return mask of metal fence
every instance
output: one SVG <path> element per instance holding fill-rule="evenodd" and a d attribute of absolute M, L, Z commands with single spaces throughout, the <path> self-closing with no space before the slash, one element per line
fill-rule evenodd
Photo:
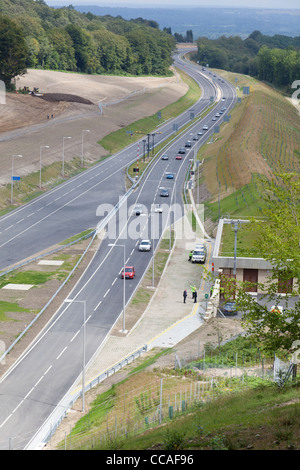
<path fill-rule="evenodd" d="M 140 433 L 164 423 L 170 422 L 176 417 L 204 405 L 210 402 L 222 394 L 246 390 L 253 381 L 252 377 L 259 377 L 265 380 L 277 381 L 279 369 L 289 371 L 292 367 L 281 361 L 281 367 L 274 367 L 275 361 L 268 361 L 263 357 L 252 358 L 252 365 L 243 363 L 243 357 L 237 355 L 225 363 L 225 357 L 219 362 L 210 361 L 208 356 L 202 354 L 201 357 L 189 357 L 179 359 L 178 355 L 175 355 L 175 367 L 181 371 L 163 378 L 158 377 L 150 383 L 131 389 L 132 385 L 128 384 L 128 388 L 124 394 L 115 389 L 114 397 L 102 402 L 96 407 L 68 435 L 66 434 L 57 448 L 61 450 L 76 449 L 91 449 L 95 448 L 116 449 L 122 440 Z M 290 374 L 285 374 L 285 380 L 292 378 Z"/>

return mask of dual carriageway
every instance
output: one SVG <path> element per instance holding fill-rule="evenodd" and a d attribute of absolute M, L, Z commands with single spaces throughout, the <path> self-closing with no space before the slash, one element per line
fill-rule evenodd
<path fill-rule="evenodd" d="M 107 233 L 84 273 L 67 298 L 73 302 L 64 302 L 43 331 L 3 377 L 0 383 L 0 449 L 31 449 L 36 435 L 77 381 L 82 371 L 82 347 L 83 303 L 86 307 L 85 330 L 85 363 L 88 364 L 104 342 L 116 321 L 122 315 L 124 302 L 121 274 L 124 263 L 135 267 L 136 278 L 126 281 L 126 292 L 125 305 L 129 302 L 150 263 L 153 252 L 170 221 L 172 206 L 178 207 L 172 216 L 174 221 L 183 214 L 182 188 L 195 150 L 213 135 L 216 122 L 211 119 L 226 105 L 226 110 L 217 121 L 218 125 L 236 104 L 236 93 L 232 85 L 189 63 L 178 56 L 175 60 L 175 66 L 185 71 L 198 83 L 202 91 L 201 98 L 186 112 L 160 126 L 155 145 L 161 144 L 172 135 L 173 137 L 162 151 L 170 156 L 166 161 L 158 157 L 134 189 L 126 193 L 124 187 L 124 170 L 136 160 L 138 142 L 131 145 L 102 162 L 0 219 L 0 269 L 3 270 L 90 227 L 99 228 L 109 210 L 115 213 L 106 226 Z M 141 238 L 154 238 L 155 242 L 151 252 L 140 253 L 137 248 Z M 183 156 L 182 160 L 176 160 L 178 149 L 185 146 L 186 140 L 192 140 L 193 145 Z M 140 217 L 135 217 L 131 208 L 140 203 L 145 209 Z M 168 187 L 170 197 L 161 199 L 160 192 L 161 187 Z M 152 212 L 153 205 L 163 204 L 163 214 Z M 174 123 L 180 129 L 189 124 L 186 130 L 174 137 Z M 190 138 L 199 132 L 203 133 L 196 142 Z M 166 173 L 174 173 L 174 179 L 166 180 Z M 124 201 L 117 211 L 112 210 L 120 201 Z M 190 121 L 191 110 L 196 119 Z M 200 116 L 209 109 L 204 118 Z M 211 96 L 215 102 L 212 108 Z M 203 131 L 205 125 L 209 128 Z"/>

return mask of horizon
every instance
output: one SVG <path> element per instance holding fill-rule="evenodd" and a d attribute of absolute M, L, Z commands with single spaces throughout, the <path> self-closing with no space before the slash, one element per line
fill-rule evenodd
<path fill-rule="evenodd" d="M 164 4 L 159 0 L 153 0 L 152 3 L 146 3 L 141 5 L 139 0 L 131 0 L 130 3 L 125 0 L 120 0 L 117 2 L 104 2 L 93 0 L 75 0 L 70 4 L 80 6 L 87 5 L 110 8 L 128 8 L 151 9 L 157 8 L 162 9 L 168 9 L 172 8 L 177 9 L 202 8 L 210 8 L 259 9 L 282 10 L 300 10 L 298 0 L 288 0 L 284 2 L 281 0 L 267 0 L 261 1 L 257 0 L 253 0 L 250 7 L 245 1 L 246 5 L 241 5 L 241 0 L 220 0 L 214 4 L 211 4 L 209 0 L 202 0 L 200 4 L 197 0 L 189 0 L 189 4 L 182 6 L 182 0 L 164 0 Z M 54 0 L 46 0 L 46 4 L 49 6 L 69 6 L 71 1 Z"/>

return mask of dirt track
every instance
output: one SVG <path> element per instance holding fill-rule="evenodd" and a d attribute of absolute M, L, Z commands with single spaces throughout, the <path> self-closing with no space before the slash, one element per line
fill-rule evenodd
<path fill-rule="evenodd" d="M 187 86 L 182 82 L 177 80 L 176 76 L 164 78 L 156 77 L 133 77 L 93 76 L 41 70 L 29 70 L 26 75 L 17 79 L 16 84 L 16 90 L 21 89 L 25 86 L 32 89 L 36 87 L 47 95 L 52 93 L 79 96 L 83 102 L 57 101 L 53 102 L 37 97 L 15 93 L 6 93 L 6 105 L 0 105 L 0 151 L 1 165 L 0 184 L 4 185 L 10 181 L 12 160 L 12 154 L 22 154 L 23 158 L 18 161 L 14 172 L 21 176 L 36 171 L 39 167 L 40 147 L 47 144 L 50 148 L 43 152 L 43 166 L 61 159 L 63 136 L 69 136 L 73 138 L 65 141 L 65 161 L 81 154 L 82 130 L 89 129 L 90 133 L 85 135 L 84 146 L 86 158 L 92 161 L 97 160 L 107 153 L 97 142 L 107 134 L 141 118 L 145 116 L 149 116 L 171 103 L 177 100 L 187 92 Z M 99 103 L 107 105 L 119 100 L 124 100 L 116 104 L 103 107 L 103 115 L 100 114 Z"/>

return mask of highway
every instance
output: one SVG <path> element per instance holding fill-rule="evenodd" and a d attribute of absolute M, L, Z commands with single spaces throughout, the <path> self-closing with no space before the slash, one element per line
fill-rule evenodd
<path fill-rule="evenodd" d="M 138 252 L 138 243 L 141 238 L 153 238 L 155 248 L 162 233 L 169 222 L 169 206 L 175 203 L 179 211 L 173 216 L 178 219 L 182 212 L 182 186 L 194 152 L 193 147 L 179 161 L 175 158 L 179 148 L 207 123 L 208 129 L 196 144 L 201 146 L 213 132 L 215 123 L 211 118 L 225 105 L 221 100 L 205 117 L 168 146 L 163 152 L 169 154 L 169 160 L 156 160 L 135 191 L 131 193 L 127 200 L 108 227 L 107 236 L 102 242 L 86 270 L 67 298 L 74 302 L 64 302 L 49 323 L 26 352 L 5 375 L 0 383 L 0 448 L 24 449 L 29 447 L 34 436 L 79 378 L 82 370 L 83 358 L 83 330 L 85 335 L 84 363 L 88 364 L 107 336 L 123 310 L 123 281 L 120 276 L 125 256 L 127 265 L 134 265 L 137 277 L 126 281 L 126 304 L 132 296 L 151 261 L 152 252 Z M 2 248 L 0 264 L 2 269 L 89 227 L 95 227 L 100 219 L 96 211 L 103 205 L 115 205 L 120 195 L 124 195 L 124 168 L 136 158 L 136 143 L 23 207 L 5 216 L 0 219 L 0 244 Z M 192 109 L 197 116 L 210 104 L 210 96 L 216 96 L 216 89 L 208 72 L 199 73 L 200 69 L 178 58 L 175 63 L 195 78 L 202 88 L 202 98 Z M 190 109 L 179 117 L 161 126 L 156 140 L 157 144 L 173 133 L 173 122 L 178 123 L 179 127 L 190 121 Z M 217 85 L 222 89 L 221 96 L 226 97 L 226 113 L 234 106 L 236 99 L 233 87 L 226 82 L 217 81 Z M 138 217 L 131 211 L 136 203 L 144 205 L 144 213 Z M 152 209 L 152 204 L 163 203 L 163 214 L 155 213 Z M 163 199 L 160 195 L 160 187 L 169 188 L 169 197 Z M 174 179 L 166 179 L 166 172 L 174 173 Z M 86 308 L 85 324 L 83 329 L 84 304 Z"/>

